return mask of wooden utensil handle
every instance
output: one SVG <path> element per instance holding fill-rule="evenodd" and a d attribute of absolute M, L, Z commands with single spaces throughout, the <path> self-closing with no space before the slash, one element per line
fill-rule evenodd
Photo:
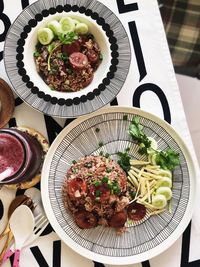
<path fill-rule="evenodd" d="M 7 234 L 8 234 L 10 230 L 9 223 L 8 223 L 5 228 L 4 230 L 0 235 L 0 240 Z"/>

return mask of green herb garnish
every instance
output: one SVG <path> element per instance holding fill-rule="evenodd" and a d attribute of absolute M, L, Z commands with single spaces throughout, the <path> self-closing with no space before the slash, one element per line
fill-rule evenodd
<path fill-rule="evenodd" d="M 113 170 L 110 168 L 106 168 L 106 172 L 109 173 Z"/>
<path fill-rule="evenodd" d="M 69 68 L 66 69 L 66 70 L 68 74 L 72 74 L 73 72 L 73 70 Z"/>
<path fill-rule="evenodd" d="M 51 53 L 51 52 L 55 47 L 55 45 L 56 44 L 52 43 L 48 45 L 47 48 L 48 52 Z"/>
<path fill-rule="evenodd" d="M 58 66 L 56 65 L 52 67 L 49 73 L 52 75 L 57 75 L 58 71 Z"/>
<path fill-rule="evenodd" d="M 103 182 L 101 183 L 108 183 L 108 179 L 109 180 L 107 176 L 104 176 L 101 181 Z"/>
<path fill-rule="evenodd" d="M 134 191 L 130 191 L 129 194 L 130 195 L 132 199 L 134 199 L 136 195 L 136 192 Z"/>
<path fill-rule="evenodd" d="M 132 138 L 132 139 L 136 141 L 140 144 L 139 153 L 143 154 L 147 154 L 147 149 L 151 147 L 151 142 L 146 135 L 142 130 L 143 130 L 143 126 L 140 124 L 139 123 L 139 117 L 134 117 L 130 125 L 129 124 L 129 128 L 128 132 Z"/>
<path fill-rule="evenodd" d="M 93 167 L 92 166 L 92 161 L 88 162 L 87 161 L 84 165 L 84 167 L 89 168 Z"/>
<path fill-rule="evenodd" d="M 111 192 L 114 194 L 118 194 L 116 195 L 120 194 L 121 191 L 119 186 L 118 182 L 114 180 L 112 183 Z"/>
<path fill-rule="evenodd" d="M 117 162 L 123 170 L 127 173 L 128 173 L 128 170 L 129 172 L 131 166 L 130 165 L 130 161 L 131 157 L 128 155 L 127 151 L 123 152 L 118 152 L 117 154 L 119 158 L 119 160 Z"/>
<path fill-rule="evenodd" d="M 76 174 L 78 170 L 77 168 L 72 168 L 72 173 Z"/>
<path fill-rule="evenodd" d="M 130 219 L 128 219 L 127 222 L 128 225 L 130 225 L 134 222 Z"/>
<path fill-rule="evenodd" d="M 153 152 L 156 155 L 155 160 L 156 164 L 161 166 L 160 167 L 163 169 L 173 170 L 176 166 L 180 164 L 179 154 L 174 151 L 173 149 L 169 148 L 168 148 L 164 151 L 154 150 L 151 146 L 151 142 L 144 132 L 143 131 L 143 127 L 139 122 L 139 117 L 134 117 L 129 127 L 128 133 L 129 133 L 133 140 L 137 141 L 138 142 L 140 147 L 138 151 L 139 153 L 148 155 Z"/>
<path fill-rule="evenodd" d="M 101 195 L 101 191 L 100 190 L 96 190 L 95 195 L 97 196 L 95 197 L 100 197 Z"/>
<path fill-rule="evenodd" d="M 65 64 L 67 64 L 69 60 L 69 57 L 64 53 L 62 53 L 61 56 L 61 58 Z"/>
<path fill-rule="evenodd" d="M 93 181 L 93 184 L 97 187 L 102 184 L 99 182 L 101 181 L 95 181 L 97 180 Z"/>
<path fill-rule="evenodd" d="M 170 148 L 169 148 L 164 151 L 156 151 L 156 156 L 155 160 L 158 165 L 163 169 L 173 170 L 176 166 L 180 164 L 179 153 L 177 153 L 173 150 Z"/>
<path fill-rule="evenodd" d="M 65 34 L 60 34 L 58 35 L 58 39 L 60 40 L 62 44 L 70 44 L 74 42 L 74 41 L 78 39 L 78 35 L 74 32 L 69 32 Z"/>
<path fill-rule="evenodd" d="M 107 152 L 104 156 L 106 157 L 104 158 L 109 158 L 110 156 L 109 152 L 108 154 Z"/>
<path fill-rule="evenodd" d="M 52 48 L 52 47 L 49 46 L 52 44 L 48 45 L 49 49 L 51 48 L 51 50 L 48 57 L 48 71 L 52 70 L 51 69 L 51 67 L 50 60 L 53 53 L 58 47 L 64 44 L 70 44 L 74 42 L 74 41 L 78 39 L 78 35 L 74 32 L 69 32 L 65 34 L 62 34 L 58 35 L 58 39 L 59 39 L 61 43 L 58 44 Z"/>
<path fill-rule="evenodd" d="M 40 54 L 40 50 L 42 46 L 39 42 L 36 44 L 35 50 L 33 54 L 34 57 L 38 57 Z"/>
<path fill-rule="evenodd" d="M 124 121 L 127 121 L 128 117 L 128 115 L 124 115 L 123 118 Z"/>
<path fill-rule="evenodd" d="M 99 143 L 99 147 L 102 147 L 103 146 L 103 142 L 101 140 Z"/>
<path fill-rule="evenodd" d="M 38 52 L 37 50 L 33 53 L 34 57 L 38 57 L 40 55 L 39 50 Z"/>

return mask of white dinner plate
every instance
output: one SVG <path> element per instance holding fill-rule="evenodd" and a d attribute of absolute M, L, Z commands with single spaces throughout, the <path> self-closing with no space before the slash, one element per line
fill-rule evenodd
<path fill-rule="evenodd" d="M 161 253 L 174 243 L 183 232 L 187 226 L 191 218 L 195 199 L 195 186 L 196 180 L 195 171 L 192 159 L 188 150 L 184 142 L 181 138 L 169 124 L 154 115 L 136 108 L 120 107 L 112 107 L 98 110 L 94 113 L 77 119 L 68 125 L 57 137 L 51 146 L 45 160 L 42 172 L 41 188 L 43 204 L 48 218 L 52 226 L 60 238 L 70 247 L 78 253 L 92 260 L 109 264 L 131 264 L 147 260 Z M 138 159 L 145 159 L 137 151 L 137 146 L 131 139 L 127 132 L 130 122 L 134 116 L 138 116 L 147 136 L 153 137 L 158 142 L 158 149 L 163 150 L 170 147 L 180 155 L 180 165 L 175 168 L 173 172 L 173 184 L 172 209 L 171 213 L 168 211 L 149 217 L 137 224 L 128 225 L 128 231 L 118 236 L 113 228 L 101 226 L 91 229 L 80 229 L 74 221 L 70 213 L 65 209 L 63 201 L 62 191 L 65 175 L 73 160 L 77 160 L 81 157 L 92 154 L 97 156 L 100 151 L 108 152 L 111 156 L 115 156 L 118 151 L 122 151 L 131 145 L 130 155 Z M 101 131 L 95 131 L 96 127 Z M 100 142 L 104 145 L 99 147 Z"/>

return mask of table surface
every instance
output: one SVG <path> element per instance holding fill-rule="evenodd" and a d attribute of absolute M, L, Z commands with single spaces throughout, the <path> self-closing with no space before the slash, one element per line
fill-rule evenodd
<path fill-rule="evenodd" d="M 198 166 L 191 140 L 177 83 L 159 11 L 159 8 L 156 0 L 147 1 L 137 0 L 118 1 L 110 0 L 111 1 L 101 0 L 102 3 L 112 10 L 118 17 L 122 23 L 128 35 L 131 47 L 131 64 L 127 78 L 122 89 L 115 99 L 111 103 L 111 105 L 131 106 L 135 106 L 152 113 L 169 122 L 182 137 L 192 153 L 197 172 L 199 179 Z M 66 246 L 58 237 L 49 225 L 42 236 L 29 248 L 24 249 L 21 256 L 21 267 L 29 266 L 33 267 L 40 266 L 57 266 L 75 266 L 91 266 L 100 267 L 109 265 L 93 262 L 81 256 Z M 132 266 L 137 267 L 141 266 L 146 267 L 169 267 L 193 267 L 200 266 L 200 250 L 197 248 L 200 243 L 200 216 L 196 207 L 190 224 L 189 224 L 184 233 L 171 247 L 157 257 L 144 262 L 133 265 Z M 16 96 L 15 107 L 15 111 L 7 127 L 26 125 L 39 131 L 48 139 L 51 144 L 56 136 L 65 126 L 71 122 L 71 119 L 62 119 L 50 117 L 42 114 L 31 108 Z M 11 84 L 6 74 L 3 59 L 3 48 L 6 35 L 9 27 L 21 11 L 34 1 L 15 0 L 15 8 L 12 0 L 0 0 L 1 21 L 0 28 L 0 77 Z M 9 204 L 16 194 L 23 193 L 7 189 L 3 187 L 0 191 L 0 231 L 6 223 L 6 215 Z M 200 185 L 197 179 L 197 190 L 200 191 Z M 5 266 L 10 266 L 10 262 L 6 262 Z"/>

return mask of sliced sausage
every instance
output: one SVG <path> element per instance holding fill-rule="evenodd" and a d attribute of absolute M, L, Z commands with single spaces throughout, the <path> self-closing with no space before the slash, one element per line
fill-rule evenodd
<path fill-rule="evenodd" d="M 114 214 L 113 214 L 108 223 L 110 224 L 108 225 L 114 228 L 119 228 L 123 227 L 125 223 L 127 220 L 127 213 L 123 210 L 118 212 L 117 212 Z"/>
<path fill-rule="evenodd" d="M 68 56 L 75 52 L 80 52 L 80 43 L 77 41 L 76 41 L 71 44 L 66 44 L 62 46 L 62 52 L 68 55 Z"/>
<path fill-rule="evenodd" d="M 96 225 L 97 227 L 97 219 L 94 214 L 88 211 L 82 210 L 80 211 L 75 212 L 74 217 L 76 223 L 79 227 L 83 229 L 87 229 L 94 228 Z"/>
<path fill-rule="evenodd" d="M 67 191 L 70 197 L 74 198 L 78 198 L 84 195 L 87 191 L 87 186 L 86 182 L 82 179 L 77 177 L 77 178 L 72 179 L 67 181 Z"/>
<path fill-rule="evenodd" d="M 88 60 L 87 56 L 82 53 L 78 52 L 76 52 L 72 53 L 69 57 L 69 61 L 73 68 L 78 69 L 83 69 L 87 67 L 88 65 Z"/>
<path fill-rule="evenodd" d="M 127 209 L 128 217 L 130 219 L 136 221 L 140 220 L 144 218 L 146 214 L 146 207 L 144 205 L 134 202 L 133 203 L 129 205 Z"/>

